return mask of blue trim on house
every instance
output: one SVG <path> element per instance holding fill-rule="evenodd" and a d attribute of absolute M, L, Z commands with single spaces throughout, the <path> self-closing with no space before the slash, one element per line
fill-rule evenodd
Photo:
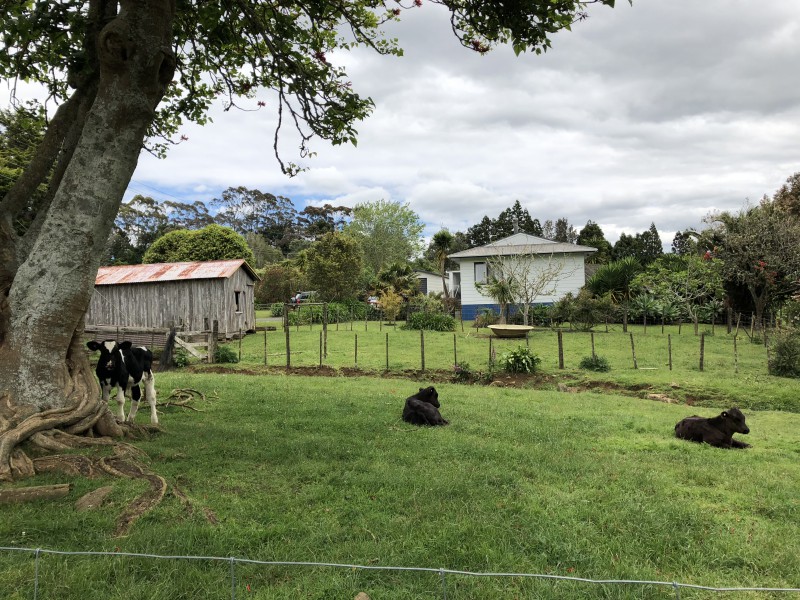
<path fill-rule="evenodd" d="M 500 308 L 498 304 L 476 304 L 474 305 L 462 305 L 461 309 L 462 319 L 468 321 L 475 320 L 476 317 L 481 309 L 490 309 L 499 315 Z M 538 302 L 533 304 L 533 306 L 552 306 L 554 302 Z M 509 313 L 511 315 L 515 314 L 517 310 L 516 306 L 511 306 Z"/>

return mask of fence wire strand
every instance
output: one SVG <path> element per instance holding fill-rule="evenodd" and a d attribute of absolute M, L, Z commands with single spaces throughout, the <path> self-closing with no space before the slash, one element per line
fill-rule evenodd
<path fill-rule="evenodd" d="M 548 574 L 496 572 L 479 572 L 428 567 L 404 567 L 384 565 L 365 565 L 338 563 L 295 561 L 269 561 L 231 557 L 164 555 L 140 553 L 96 551 L 64 551 L 35 548 L 8 547 L 0 546 L 0 552 L 10 552 L 33 553 L 35 560 L 34 589 L 34 600 L 38 600 L 39 560 L 42 554 L 66 556 L 113 557 L 141 558 L 145 559 L 230 562 L 231 584 L 231 599 L 235 600 L 236 574 L 235 570 L 236 564 L 243 564 L 265 566 L 289 566 L 319 568 L 332 568 L 369 571 L 397 571 L 439 574 L 442 585 L 442 598 L 446 600 L 446 575 L 486 578 L 525 578 L 599 585 L 638 585 L 671 587 L 675 591 L 676 599 L 680 600 L 680 589 L 686 589 L 715 592 L 739 592 L 800 593 L 800 588 L 762 587 L 721 587 L 652 580 L 596 579 Z"/>

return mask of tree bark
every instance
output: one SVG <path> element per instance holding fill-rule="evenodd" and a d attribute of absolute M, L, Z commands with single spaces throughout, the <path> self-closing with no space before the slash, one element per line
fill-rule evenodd
<path fill-rule="evenodd" d="M 147 129 L 155 117 L 155 110 L 174 74 L 175 62 L 171 47 L 175 0 L 121 0 L 119 14 L 107 24 L 89 46 L 96 49 L 99 74 L 97 93 L 72 155 L 38 229 L 24 261 L 5 276 L 12 278 L 4 301 L 0 302 L 0 322 L 6 324 L 0 343 L 0 480 L 13 478 L 11 455 L 18 445 L 36 433 L 54 428 L 70 428 L 73 433 L 88 431 L 99 424 L 107 431 L 122 432 L 108 422 L 108 407 L 101 403 L 98 383 L 90 368 L 83 340 L 83 317 L 88 307 L 103 250 L 124 193 L 134 171 Z M 12 240 L 7 229 L 0 241 L 0 256 L 7 256 Z"/>

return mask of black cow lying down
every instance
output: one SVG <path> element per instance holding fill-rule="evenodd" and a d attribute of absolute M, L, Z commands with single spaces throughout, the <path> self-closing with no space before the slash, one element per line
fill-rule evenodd
<path fill-rule="evenodd" d="M 402 415 L 402 419 L 407 422 L 417 425 L 429 425 L 433 426 L 442 425 L 447 425 L 449 422 L 442 417 L 439 411 L 440 405 L 437 392 L 433 386 L 425 388 L 420 388 L 419 392 L 406 399 Z"/>
<path fill-rule="evenodd" d="M 751 445 L 733 439 L 732 434 L 737 433 L 748 434 L 750 430 L 745 422 L 745 417 L 739 409 L 734 407 L 713 418 L 705 418 L 694 415 L 683 419 L 675 425 L 675 433 L 676 437 L 699 443 L 704 443 L 723 448 L 747 448 Z"/>

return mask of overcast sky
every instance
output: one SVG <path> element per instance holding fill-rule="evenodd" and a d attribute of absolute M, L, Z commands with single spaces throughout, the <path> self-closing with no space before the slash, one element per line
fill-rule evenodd
<path fill-rule="evenodd" d="M 589 19 L 556 36 L 547 54 L 516 56 L 504 46 L 483 57 L 461 47 L 450 31 L 447 11 L 424 1 L 421 8 L 404 12 L 403 22 L 392 29 L 405 51 L 404 57 L 381 57 L 365 50 L 328 58 L 347 67 L 355 89 L 376 101 L 374 115 L 358 125 L 359 147 L 335 147 L 318 140 L 312 144 L 318 155 L 305 164 L 311 169 L 291 180 L 281 173 L 271 151 L 274 116 L 267 93 L 258 97 L 269 104 L 258 112 L 213 111 L 214 123 L 205 127 L 187 126 L 182 133 L 189 138 L 161 161 L 143 153 L 126 198 L 138 193 L 159 199 L 210 200 L 229 187 L 242 185 L 290 198 L 299 210 L 309 203 L 353 204 L 383 199 L 408 203 L 426 224 L 426 237 L 443 228 L 462 232 L 486 215 L 493 218 L 517 199 L 538 220 L 566 218 L 579 230 L 589 220 L 597 221 L 612 244 L 623 233 L 643 232 L 654 221 L 667 250 L 676 230 L 699 227 L 709 212 L 738 208 L 776 190 L 800 165 L 800 1 L 791 0 L 634 0 L 634 6 L 619 0 L 615 9 L 592 5 Z M 283 147 L 284 160 L 296 160 L 295 148 L 288 137 Z"/>

